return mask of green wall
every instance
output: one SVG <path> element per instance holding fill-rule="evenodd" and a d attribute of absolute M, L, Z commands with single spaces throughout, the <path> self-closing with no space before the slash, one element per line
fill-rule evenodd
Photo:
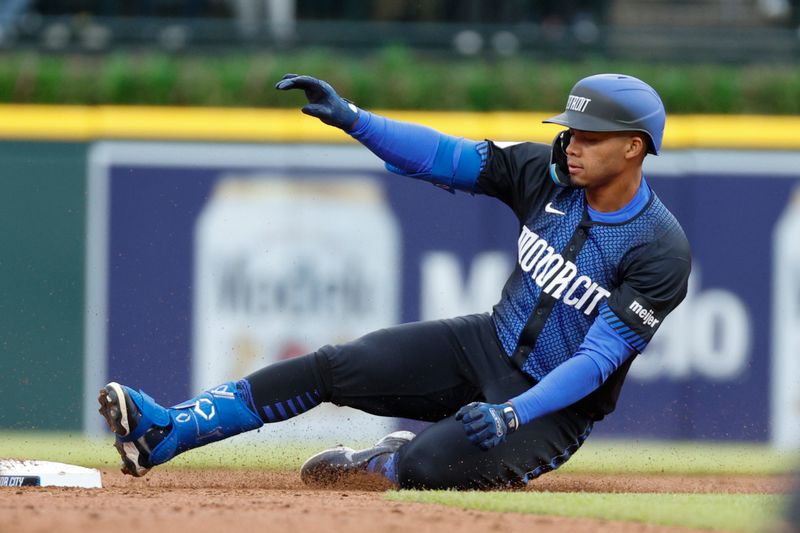
<path fill-rule="evenodd" d="M 58 143 L 0 142 L 0 288 L 0 395 L 3 399 L 3 407 L 0 411 L 0 428 L 27 429 L 80 429 L 82 422 L 85 219 L 86 195 L 86 143 Z"/>

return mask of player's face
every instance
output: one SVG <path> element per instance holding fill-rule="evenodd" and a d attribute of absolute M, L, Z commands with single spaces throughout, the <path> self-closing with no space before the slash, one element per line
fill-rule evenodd
<path fill-rule="evenodd" d="M 572 184 L 577 187 L 590 188 L 607 184 L 630 168 L 631 161 L 630 154 L 632 140 L 634 135 L 629 132 L 593 132 L 571 129 L 571 140 L 566 149 L 568 170 L 571 177 Z"/>

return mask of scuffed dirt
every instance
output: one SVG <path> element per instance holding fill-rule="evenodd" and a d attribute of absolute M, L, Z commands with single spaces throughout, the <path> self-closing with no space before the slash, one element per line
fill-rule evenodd
<path fill-rule="evenodd" d="M 136 532 L 165 531 L 169 533 L 190 533 L 228 531 L 358 533 L 409 532 L 420 533 L 443 531 L 464 533 L 469 531 L 514 533 L 597 532 L 686 532 L 690 529 L 588 519 L 573 519 L 509 513 L 491 513 L 438 506 L 385 501 L 382 491 L 311 489 L 301 484 L 298 473 L 251 470 L 185 470 L 164 468 L 138 480 L 113 471 L 103 471 L 104 489 L 0 488 L 0 532 L 28 533 L 39 532 L 77 533 L 128 531 Z M 789 490 L 791 483 L 787 476 L 666 476 L 618 475 L 608 476 L 562 473 L 555 472 L 541 477 L 527 491 L 651 492 L 781 493 Z"/>

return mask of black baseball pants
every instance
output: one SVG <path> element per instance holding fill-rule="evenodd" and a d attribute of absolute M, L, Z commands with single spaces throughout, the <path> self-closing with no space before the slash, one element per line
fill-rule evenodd
<path fill-rule="evenodd" d="M 397 471 L 400 488 L 448 489 L 485 489 L 517 487 L 561 465 L 579 448 L 592 429 L 593 420 L 577 408 L 569 407 L 525 424 L 494 449 L 484 451 L 467 440 L 462 424 L 453 417 L 462 406 L 474 401 L 502 403 L 529 389 L 536 382 L 516 368 L 504 352 L 497 338 L 491 317 L 487 313 L 451 319 L 407 324 L 376 331 L 346 344 L 323 347 L 313 354 L 267 367 L 248 377 L 257 404 L 263 405 L 282 397 L 290 397 L 312 387 L 320 392 L 320 400 L 359 409 L 372 414 L 434 422 L 398 452 Z M 301 384 L 291 377 L 301 375 L 310 383 Z"/>

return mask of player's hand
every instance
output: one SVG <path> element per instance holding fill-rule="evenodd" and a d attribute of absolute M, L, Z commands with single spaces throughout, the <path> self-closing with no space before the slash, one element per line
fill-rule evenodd
<path fill-rule="evenodd" d="M 519 427 L 519 419 L 511 403 L 501 404 L 491 404 L 479 402 L 473 402 L 463 407 L 456 413 L 455 418 L 463 423 L 464 428 L 467 438 L 474 444 L 484 450 L 488 450 L 504 442 L 507 436 Z"/>
<path fill-rule="evenodd" d="M 276 85 L 276 89 L 280 90 L 303 89 L 309 103 L 302 108 L 302 113 L 319 118 L 323 123 L 349 131 L 354 125 L 358 118 L 359 111 L 356 106 L 338 95 L 331 85 L 324 81 L 306 75 L 286 74 Z"/>

